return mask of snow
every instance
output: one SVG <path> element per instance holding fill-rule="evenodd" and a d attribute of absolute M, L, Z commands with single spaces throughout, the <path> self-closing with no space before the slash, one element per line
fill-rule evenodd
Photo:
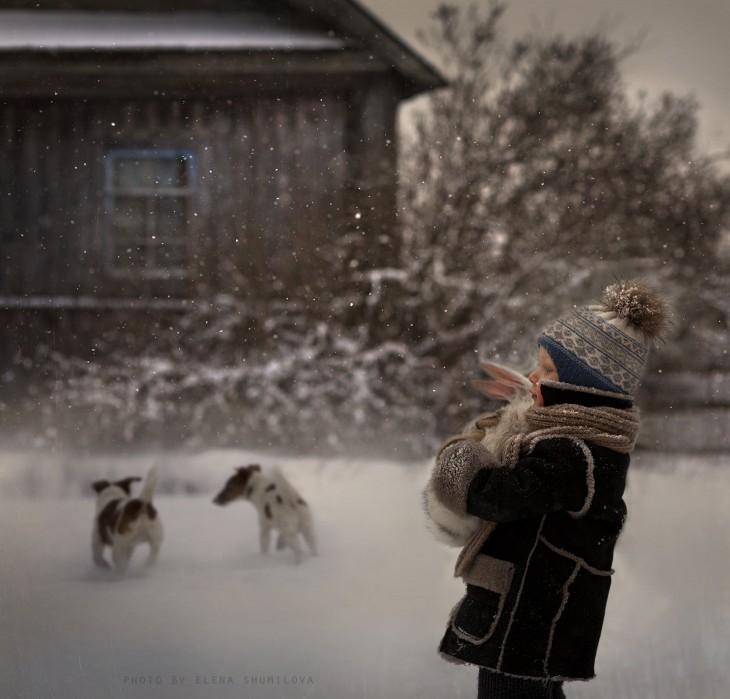
<path fill-rule="evenodd" d="M 156 699 L 218 697 L 349 699 L 475 697 L 476 669 L 447 664 L 435 654 L 448 613 L 462 595 L 462 584 L 450 575 L 457 553 L 429 538 L 420 508 L 420 490 L 427 476 L 428 463 L 299 457 L 223 450 L 192 454 L 170 453 L 75 457 L 57 454 L 6 453 L 0 457 L 0 677 L 0 696 L 10 699 L 152 697 Z M 698 457 L 642 452 L 635 457 L 626 494 L 630 515 L 616 554 L 614 580 L 594 682 L 568 685 L 569 698 L 612 699 L 724 699 L 727 695 L 726 659 L 730 654 L 730 562 L 730 456 Z M 95 478 L 143 474 L 154 460 L 163 474 L 156 502 L 167 532 L 158 566 L 148 571 L 141 566 L 145 550 L 136 552 L 129 577 L 117 581 L 91 567 L 90 534 L 94 501 L 83 489 Z M 322 553 L 295 566 L 290 552 L 260 556 L 254 509 L 246 502 L 219 509 L 210 502 L 235 466 L 252 462 L 280 466 L 312 506 Z"/>
<path fill-rule="evenodd" d="M 278 23 L 268 15 L 252 13 L 223 13 L 187 12 L 176 13 L 173 19 L 166 13 L 142 13 L 17 10 L 0 11 L 0 50 L 30 49 L 34 50 L 107 49 L 153 49 L 276 50 L 303 50 L 342 49 L 345 44 L 342 40 L 319 31 Z"/>

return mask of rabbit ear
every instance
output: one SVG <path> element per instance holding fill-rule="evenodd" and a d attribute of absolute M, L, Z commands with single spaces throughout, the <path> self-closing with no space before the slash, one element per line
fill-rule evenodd
<path fill-rule="evenodd" d="M 475 388 L 485 395 L 492 398 L 496 398 L 509 401 L 514 397 L 515 392 L 503 383 L 498 381 L 477 379 L 470 382 Z"/>
<path fill-rule="evenodd" d="M 495 381 L 489 381 L 473 382 L 474 385 L 482 392 L 491 397 L 501 398 L 507 400 L 512 400 L 516 397 L 530 391 L 530 382 L 525 376 L 514 370 L 492 362 L 484 362 L 480 365 L 484 371 L 495 379 Z"/>

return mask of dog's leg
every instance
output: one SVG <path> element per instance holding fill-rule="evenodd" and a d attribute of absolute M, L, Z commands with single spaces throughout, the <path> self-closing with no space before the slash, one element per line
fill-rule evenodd
<path fill-rule="evenodd" d="M 312 521 L 310 517 L 305 517 L 300 524 L 300 532 L 304 538 L 310 550 L 313 555 L 318 555 L 317 543 Z"/>
<path fill-rule="evenodd" d="M 270 540 L 271 526 L 263 522 L 260 528 L 260 553 L 267 555 L 269 552 L 270 544 Z"/>
<path fill-rule="evenodd" d="M 117 544 L 112 547 L 112 556 L 114 564 L 115 572 L 121 578 L 126 573 L 127 567 L 133 551 L 133 547 L 131 545 L 123 544 Z"/>
<path fill-rule="evenodd" d="M 159 552 L 159 543 L 150 540 L 149 545 L 150 547 L 148 556 L 145 562 L 145 566 L 149 567 L 153 566 L 156 562 Z"/>
<path fill-rule="evenodd" d="M 157 526 L 149 535 L 149 553 L 145 565 L 149 567 L 155 564 L 157 559 L 163 538 L 163 532 L 161 526 Z"/>
<path fill-rule="evenodd" d="M 303 557 L 303 552 L 301 546 L 299 542 L 298 536 L 295 535 L 292 539 L 290 546 L 293 549 L 295 557 L 295 562 L 299 565 L 302 561 Z"/>
<path fill-rule="evenodd" d="M 297 564 L 301 563 L 303 556 L 303 552 L 299 541 L 298 530 L 294 528 L 288 528 L 282 531 L 282 536 L 289 547 L 294 551 L 295 561 Z"/>
<path fill-rule="evenodd" d="M 92 551 L 93 561 L 97 567 L 107 569 L 111 568 L 109 564 L 105 559 L 103 555 L 103 544 L 98 530 L 98 526 L 95 526 L 92 534 Z"/>
<path fill-rule="evenodd" d="M 276 549 L 277 551 L 281 551 L 285 549 L 287 544 L 283 534 L 280 533 L 277 539 Z"/>

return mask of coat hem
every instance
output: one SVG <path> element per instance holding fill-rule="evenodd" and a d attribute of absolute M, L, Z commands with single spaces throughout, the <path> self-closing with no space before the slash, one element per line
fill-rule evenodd
<path fill-rule="evenodd" d="M 523 675 L 497 670 L 491 667 L 482 665 L 478 663 L 464 660 L 450 655 L 444 651 L 439 650 L 440 657 L 445 661 L 455 665 L 462 665 L 471 666 L 489 671 L 495 674 L 500 674 L 509 677 L 517 679 L 529 680 L 537 682 L 553 681 L 570 682 L 587 682 L 595 678 L 596 674 L 586 677 L 574 677 L 557 675 L 543 676 L 537 676 Z"/>

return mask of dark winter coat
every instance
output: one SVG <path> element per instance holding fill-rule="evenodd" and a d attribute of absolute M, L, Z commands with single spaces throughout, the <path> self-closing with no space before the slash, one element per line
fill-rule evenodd
<path fill-rule="evenodd" d="M 496 524 L 463 577 L 467 585 L 466 595 L 454 609 L 439 649 L 446 659 L 476 665 L 508 675 L 526 678 L 564 680 L 593 678 L 594 666 L 611 580 L 614 547 L 627 513 L 622 498 L 630 456 L 589 442 L 562 436 L 552 436 L 537 442 L 528 454 L 521 455 L 513 468 L 477 468 L 466 493 L 466 511 Z M 553 386 L 542 386 L 546 406 L 565 403 L 630 409 L 631 404 L 621 399 Z M 479 460 L 478 443 L 474 443 L 470 459 Z M 439 458 L 449 458 L 448 449 Z"/>

